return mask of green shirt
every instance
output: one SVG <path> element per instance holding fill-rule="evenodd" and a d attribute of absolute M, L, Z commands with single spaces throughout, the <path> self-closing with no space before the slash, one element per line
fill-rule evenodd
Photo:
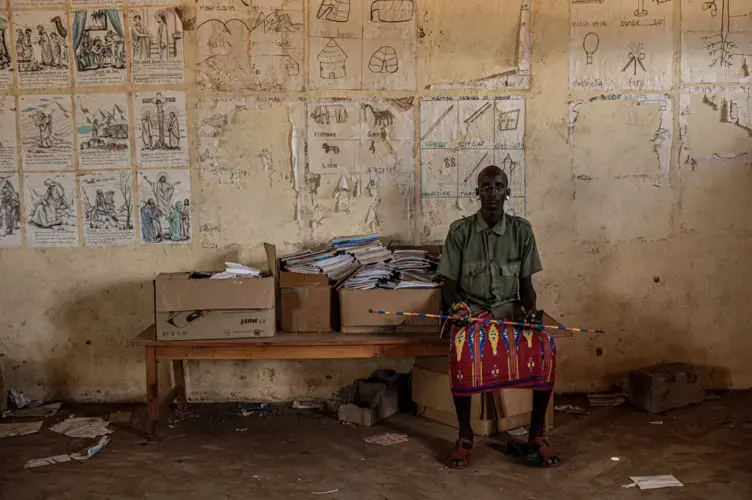
<path fill-rule="evenodd" d="M 444 244 L 443 252 L 437 272 L 447 278 L 459 282 L 461 295 L 474 311 L 482 308 L 491 312 L 497 318 L 511 317 L 519 312 L 518 292 L 520 279 L 526 278 L 542 270 L 540 259 L 532 228 L 528 221 L 519 217 L 507 215 L 491 229 L 488 225 L 479 211 L 475 215 L 458 220 L 452 223 Z"/>

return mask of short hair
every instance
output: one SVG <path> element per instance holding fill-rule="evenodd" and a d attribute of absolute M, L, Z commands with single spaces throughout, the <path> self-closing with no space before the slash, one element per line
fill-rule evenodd
<path fill-rule="evenodd" d="M 496 176 L 500 175 L 504 177 L 508 183 L 508 178 L 506 174 L 502 169 L 495 165 L 489 165 L 479 172 L 477 179 L 477 184 L 479 187 L 481 183 L 481 179 L 487 176 Z"/>

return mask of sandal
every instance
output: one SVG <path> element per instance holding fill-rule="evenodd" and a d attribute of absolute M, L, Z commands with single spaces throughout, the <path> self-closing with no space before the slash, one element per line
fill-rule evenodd
<path fill-rule="evenodd" d="M 474 442 L 460 437 L 456 443 L 455 449 L 449 454 L 448 463 L 449 467 L 456 469 L 462 469 L 466 468 L 469 462 L 470 452 Z"/>
<path fill-rule="evenodd" d="M 560 459 L 558 455 L 551 447 L 546 438 L 537 438 L 530 442 L 524 442 L 515 440 L 511 440 L 506 443 L 506 453 L 519 459 L 527 466 L 536 467 L 554 467 L 560 464 Z"/>

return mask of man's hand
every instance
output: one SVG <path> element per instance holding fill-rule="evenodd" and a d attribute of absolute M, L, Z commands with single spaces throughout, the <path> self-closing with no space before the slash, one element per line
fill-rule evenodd
<path fill-rule="evenodd" d="M 456 324 L 461 327 L 466 327 L 471 323 L 465 319 L 471 317 L 472 313 L 470 308 L 467 303 L 463 302 L 457 302 L 452 305 L 452 316 L 458 317 L 463 319 L 457 320 L 452 320 Z"/>

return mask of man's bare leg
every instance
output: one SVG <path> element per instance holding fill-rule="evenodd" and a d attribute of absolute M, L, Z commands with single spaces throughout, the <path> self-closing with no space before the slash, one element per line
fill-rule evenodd
<path fill-rule="evenodd" d="M 533 390 L 533 399 L 531 421 L 528 436 L 531 442 L 538 438 L 544 437 L 545 433 L 545 423 L 547 410 L 551 395 L 552 390 Z"/>
<path fill-rule="evenodd" d="M 453 396 L 454 402 L 459 425 L 459 437 L 456 447 L 449 457 L 449 465 L 455 468 L 462 468 L 467 465 L 469 457 L 469 453 L 472 447 L 474 434 L 471 425 L 471 414 L 472 400 L 470 396 Z"/>

